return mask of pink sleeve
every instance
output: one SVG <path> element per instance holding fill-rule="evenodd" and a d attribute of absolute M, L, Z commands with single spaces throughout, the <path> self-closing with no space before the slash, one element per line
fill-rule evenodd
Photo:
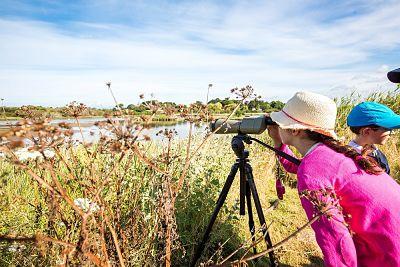
<path fill-rule="evenodd" d="M 330 207 L 329 213 L 330 219 L 325 214 L 311 225 L 315 233 L 316 239 L 318 244 L 321 249 L 324 256 L 324 266 L 357 266 L 357 258 L 355 246 L 352 238 L 348 229 L 344 224 L 344 220 L 343 216 L 339 211 L 337 205 L 332 205 L 332 199 L 326 197 L 318 193 L 321 192 L 321 188 L 333 188 L 333 186 L 328 187 L 324 185 L 321 187 L 315 184 L 315 180 L 304 176 L 299 179 L 299 192 L 306 190 L 317 192 L 318 198 L 324 203 Z M 313 218 L 316 210 L 315 206 L 306 198 L 302 196 L 301 202 L 309 220 Z"/>
<path fill-rule="evenodd" d="M 282 157 L 278 156 L 278 158 L 284 168 L 287 172 L 296 174 L 298 169 L 298 165 L 295 164 Z M 287 145 L 283 144 L 282 144 L 280 148 L 277 148 L 283 152 L 292 156 L 295 157 L 293 153 Z"/>

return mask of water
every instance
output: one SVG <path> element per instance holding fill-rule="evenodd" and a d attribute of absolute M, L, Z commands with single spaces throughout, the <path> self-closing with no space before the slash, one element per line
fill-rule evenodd
<path fill-rule="evenodd" d="M 177 137 L 182 139 L 187 137 L 189 133 L 189 128 L 190 126 L 188 122 L 182 122 L 171 125 L 172 124 L 165 125 L 161 123 L 153 125 L 149 128 L 143 130 L 141 134 L 149 136 L 153 140 L 161 140 L 163 137 L 156 134 L 161 130 L 167 129 L 170 130 L 174 129 L 177 133 Z M 92 142 L 98 140 L 101 132 L 104 134 L 104 130 L 93 125 L 91 126 L 86 126 L 82 127 L 83 133 L 84 138 L 86 142 Z M 82 140 L 81 134 L 78 127 L 71 127 L 74 131 L 73 139 Z M 193 127 L 192 134 L 200 134 L 205 132 L 205 125 L 200 127 Z"/>
<path fill-rule="evenodd" d="M 189 128 L 190 126 L 188 122 L 177 122 L 174 124 L 162 122 L 156 122 L 147 129 L 143 129 L 142 133 L 149 136 L 153 140 L 159 140 L 163 137 L 155 135 L 161 130 L 167 129 L 169 130 L 174 129 L 177 133 L 177 137 L 182 139 L 187 137 L 189 133 Z M 100 137 L 100 133 L 107 134 L 102 128 L 101 130 L 96 126 L 94 124 L 95 122 L 108 120 L 104 118 L 83 118 L 79 120 L 81 126 L 85 142 L 93 142 L 97 141 Z M 2 120 L 4 121 L 0 121 L 0 130 L 6 130 L 9 126 L 18 122 L 19 121 L 13 120 L 6 121 Z M 73 139 L 77 140 L 82 141 L 82 137 L 78 126 L 73 126 L 72 128 L 74 132 Z M 205 133 L 205 127 L 207 126 L 203 125 L 199 127 L 193 127 L 192 134 L 200 134 Z M 51 122 L 57 124 L 55 123 L 65 122 L 73 124 L 77 124 L 76 123 L 75 119 L 56 119 Z"/>

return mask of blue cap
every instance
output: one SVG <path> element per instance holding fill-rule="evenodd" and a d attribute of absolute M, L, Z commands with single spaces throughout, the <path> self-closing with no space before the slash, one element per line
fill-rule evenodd
<path fill-rule="evenodd" d="M 398 115 L 391 109 L 385 105 L 379 103 L 373 102 L 362 102 L 354 107 L 349 114 L 347 118 L 347 125 L 353 127 L 358 127 L 362 126 L 375 125 L 386 128 L 391 129 L 395 129 L 400 128 L 400 115 Z"/>

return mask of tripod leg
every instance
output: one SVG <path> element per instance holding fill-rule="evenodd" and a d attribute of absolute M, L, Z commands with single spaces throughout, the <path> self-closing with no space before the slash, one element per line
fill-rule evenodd
<path fill-rule="evenodd" d="M 250 186 L 248 182 L 246 182 L 246 199 L 248 212 L 249 222 L 249 227 L 252 238 L 253 244 L 254 244 L 256 240 L 255 235 L 255 227 L 253 215 L 252 211 L 251 200 L 251 195 Z M 257 253 L 256 246 L 254 246 L 253 249 L 253 253 L 255 254 Z"/>
<path fill-rule="evenodd" d="M 248 188 L 246 178 L 245 165 L 246 163 L 244 159 L 240 159 L 239 161 L 239 165 L 240 183 L 240 195 L 239 193 L 240 200 L 239 204 L 240 204 L 239 214 L 241 215 L 245 215 L 245 201 L 247 193 Z"/>
<path fill-rule="evenodd" d="M 253 197 L 259 220 L 261 226 L 263 226 L 263 232 L 265 237 L 266 245 L 267 243 L 267 248 L 271 248 L 272 246 L 272 242 L 269 235 L 268 231 L 266 228 L 266 224 L 264 215 L 256 187 L 252 171 L 252 166 L 251 168 L 250 164 L 246 164 L 246 174 L 251 191 Z M 278 263 L 276 259 L 273 251 L 271 251 L 270 253 L 269 251 L 269 256 L 271 264 L 270 266 L 274 266 L 272 267 L 278 266 Z"/>
<path fill-rule="evenodd" d="M 217 201 L 216 207 L 212 215 L 209 223 L 204 234 L 203 238 L 201 242 L 198 246 L 193 258 L 190 266 L 194 267 L 197 261 L 200 257 L 204 249 L 205 243 L 206 243 L 208 239 L 214 223 L 216 219 L 221 208 L 225 201 L 230 188 L 237 173 L 239 167 L 238 163 L 233 164 L 233 165 L 229 174 L 222 190 Z"/>

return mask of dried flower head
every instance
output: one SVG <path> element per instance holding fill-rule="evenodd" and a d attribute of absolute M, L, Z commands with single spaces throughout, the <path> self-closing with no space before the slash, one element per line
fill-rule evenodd
<path fill-rule="evenodd" d="M 5 145 L 12 149 L 25 146 L 25 142 L 30 143 L 31 149 L 42 152 L 48 148 L 60 146 L 66 143 L 69 138 L 73 135 L 73 132 L 67 124 L 55 125 L 51 124 L 49 118 L 41 121 L 35 120 L 37 121 L 29 120 L 25 119 L 18 122 L 15 126 L 11 127 L 9 131 L 1 134 L 1 138 Z"/>
<path fill-rule="evenodd" d="M 143 126 L 139 125 L 137 120 L 133 118 L 116 119 L 110 118 L 108 120 L 96 122 L 95 124 L 100 130 L 100 132 L 105 132 L 109 134 L 100 136 L 99 145 L 103 151 L 108 151 L 112 153 L 119 153 L 131 149 L 135 142 L 140 138 L 147 140 L 148 138 L 142 134 Z"/>
<path fill-rule="evenodd" d="M 51 115 L 42 110 L 39 110 L 38 107 L 32 106 L 33 105 L 29 105 L 27 106 L 23 106 L 19 108 L 16 112 L 16 115 L 25 119 L 36 121 L 40 121 L 42 120 L 49 119 Z"/>
<path fill-rule="evenodd" d="M 164 128 L 166 129 L 161 130 L 156 133 L 156 136 L 160 136 L 169 140 L 172 140 L 176 135 L 177 137 L 178 133 L 175 129 L 170 129 Z"/>
<path fill-rule="evenodd" d="M 231 89 L 231 93 L 232 93 L 237 96 L 235 97 L 240 100 L 243 100 L 254 97 L 254 98 L 258 96 L 254 94 L 254 89 L 249 85 L 248 85 L 244 87 L 239 89 L 240 88 L 236 88 L 238 87 Z"/>
<path fill-rule="evenodd" d="M 180 104 L 179 108 L 180 116 L 185 119 L 185 120 L 193 123 L 197 125 L 201 123 L 202 122 L 208 121 L 209 118 L 208 113 L 208 106 L 198 102 L 196 103 L 190 104 L 188 107 Z"/>
<path fill-rule="evenodd" d="M 318 215 L 322 214 L 329 220 L 334 219 L 346 226 L 349 230 L 351 234 L 352 232 L 349 225 L 347 221 L 351 219 L 351 216 L 343 213 L 343 209 L 340 204 L 340 199 L 332 188 L 322 188 L 318 190 L 305 190 L 300 193 L 300 197 L 306 199 L 310 201 L 314 208 L 314 216 L 318 216 Z M 338 219 L 337 214 L 342 216 L 344 219 L 344 221 Z"/>
<path fill-rule="evenodd" d="M 177 109 L 173 106 L 171 104 L 165 103 L 167 104 L 164 104 L 160 106 L 161 110 L 161 114 L 162 113 L 166 115 L 171 118 L 175 117 L 176 112 L 177 114 Z"/>
<path fill-rule="evenodd" d="M 86 105 L 82 103 L 78 103 L 75 101 L 74 101 L 69 104 L 63 109 L 63 113 L 68 116 L 70 116 L 76 118 L 81 117 L 79 116 L 85 115 L 88 111 L 88 109 Z"/>

